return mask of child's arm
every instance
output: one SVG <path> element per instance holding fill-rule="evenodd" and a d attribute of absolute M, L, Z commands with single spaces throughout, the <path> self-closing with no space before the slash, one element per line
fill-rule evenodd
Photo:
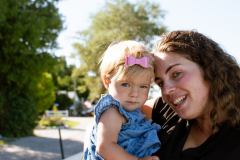
<path fill-rule="evenodd" d="M 98 124 L 97 141 L 97 150 L 100 155 L 105 159 L 109 160 L 159 160 L 159 158 L 155 156 L 148 156 L 141 158 L 139 158 L 130 154 L 120 146 L 117 144 L 118 136 L 119 133 L 123 123 L 126 123 L 127 121 L 124 116 L 120 114 L 118 110 L 116 108 L 110 107 L 110 108 L 103 112 L 101 116 Z"/>
<path fill-rule="evenodd" d="M 89 138 L 91 134 L 92 129 L 94 124 L 94 122 L 91 123 L 87 126 L 85 134 L 84 145 L 83 152 L 87 149 L 89 141 L 90 138 Z"/>
<path fill-rule="evenodd" d="M 134 156 L 130 154 L 117 144 L 118 136 L 119 133 L 122 126 L 122 124 L 127 122 L 124 116 L 119 113 L 118 109 L 114 108 L 115 107 L 110 107 L 110 108 L 103 112 L 101 116 L 98 124 L 97 141 L 97 150 L 100 155 L 105 159 L 110 160 L 108 159 L 115 160 L 120 160 L 124 159 L 125 160 L 138 160 L 138 157 Z"/>

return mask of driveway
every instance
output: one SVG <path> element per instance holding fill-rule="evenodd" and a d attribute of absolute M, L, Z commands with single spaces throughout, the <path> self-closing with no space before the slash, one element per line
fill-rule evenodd
<path fill-rule="evenodd" d="M 34 132 L 35 136 L 25 137 L 26 138 L 21 138 L 17 140 L 0 146 L 0 160 L 60 160 L 62 159 L 60 147 L 59 136 L 59 129 L 35 129 Z M 85 131 L 87 126 L 94 121 L 94 117 L 70 117 L 66 118 L 63 118 L 72 121 L 76 121 L 80 124 L 72 129 L 61 129 L 61 134 L 64 156 L 66 158 L 83 151 L 83 146 L 85 135 Z"/>

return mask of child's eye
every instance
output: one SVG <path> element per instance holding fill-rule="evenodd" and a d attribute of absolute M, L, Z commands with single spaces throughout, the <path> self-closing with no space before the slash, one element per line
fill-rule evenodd
<path fill-rule="evenodd" d="M 148 86 L 140 86 L 140 88 L 148 88 Z"/>
<path fill-rule="evenodd" d="M 127 87 L 131 86 L 127 83 L 123 83 L 122 86 Z"/>

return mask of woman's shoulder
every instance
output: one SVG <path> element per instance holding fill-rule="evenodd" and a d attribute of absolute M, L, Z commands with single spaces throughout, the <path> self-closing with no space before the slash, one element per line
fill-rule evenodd
<path fill-rule="evenodd" d="M 142 114 L 146 115 L 146 119 L 145 117 L 146 120 L 152 119 L 152 112 L 154 104 L 156 100 L 157 99 L 149 99 L 151 100 L 147 100 L 143 106 L 142 105 L 141 110 Z"/>
<path fill-rule="evenodd" d="M 146 119 L 146 120 L 150 119 L 154 119 L 153 120 L 157 118 L 159 116 L 159 112 L 163 109 L 165 105 L 163 101 L 162 102 L 162 97 L 161 97 L 154 99 L 150 99 L 146 101 L 144 105 L 142 107 L 142 113 L 147 116 Z"/>
<path fill-rule="evenodd" d="M 167 126 L 170 127 L 174 126 L 179 120 L 180 119 L 175 111 L 166 103 L 162 100 L 162 97 L 160 97 L 156 99 L 153 106 L 152 115 L 153 122 L 160 124 L 162 127 L 163 128 Z"/>
<path fill-rule="evenodd" d="M 226 123 L 222 125 L 217 133 L 213 135 L 205 142 L 199 147 L 198 148 L 202 150 L 202 153 L 206 153 L 205 155 L 203 154 L 206 158 L 207 159 L 211 159 L 213 156 L 215 160 L 216 159 L 236 160 L 240 158 L 240 131 L 229 124 L 227 123 Z"/>

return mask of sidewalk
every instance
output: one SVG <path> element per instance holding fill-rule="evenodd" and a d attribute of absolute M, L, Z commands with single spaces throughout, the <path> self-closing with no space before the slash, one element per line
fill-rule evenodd
<path fill-rule="evenodd" d="M 18 140 L 5 144 L 0 146 L 0 159 L 3 160 L 60 160 L 62 159 L 59 140 L 59 133 L 58 129 L 47 129 L 43 130 L 34 130 L 34 134 L 37 136 L 32 136 L 18 139 Z M 88 125 L 89 124 L 94 121 L 93 117 L 69 117 L 66 119 L 73 121 L 78 121 L 80 124 L 73 129 L 61 129 L 62 144 L 63 146 L 64 158 L 72 157 L 78 155 L 79 157 L 79 153 L 83 151 L 83 145 L 85 137 L 85 130 Z"/>
<path fill-rule="evenodd" d="M 63 160 L 82 160 L 81 157 L 82 159 L 83 152 L 79 152 L 81 153 L 78 153 Z"/>

